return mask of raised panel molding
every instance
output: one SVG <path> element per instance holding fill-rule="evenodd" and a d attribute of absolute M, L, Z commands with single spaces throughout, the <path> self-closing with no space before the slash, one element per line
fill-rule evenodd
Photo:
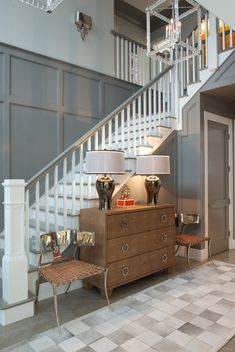
<path fill-rule="evenodd" d="M 58 84 L 57 73 L 58 69 L 54 67 L 22 58 L 14 56 L 10 56 L 10 75 L 9 94 L 13 96 L 17 101 L 23 101 L 32 105 L 41 106 L 43 107 L 49 104 L 56 105 L 58 102 L 57 93 L 58 89 L 57 88 Z"/>
<path fill-rule="evenodd" d="M 75 111 L 79 113 L 79 111 L 84 111 L 93 115 L 98 115 L 101 113 L 100 104 L 100 81 L 98 80 L 75 73 L 66 71 L 63 71 L 63 106 L 68 107 L 73 110 L 71 112 Z"/>
<path fill-rule="evenodd" d="M 103 89 L 103 97 L 104 113 L 106 114 L 110 113 L 113 109 L 117 107 L 126 99 L 133 94 L 132 90 L 116 84 L 112 83 L 106 83 L 105 81 Z"/>
<path fill-rule="evenodd" d="M 95 124 L 99 122 L 99 119 L 98 119 L 94 117 L 80 116 L 73 114 L 63 114 L 63 129 L 64 133 L 63 138 L 63 147 L 64 151 L 66 149 L 77 140 L 81 137 L 92 128 Z"/>
<path fill-rule="evenodd" d="M 57 142 L 58 138 L 57 133 L 57 113 L 51 111 L 21 106 L 12 104 L 10 108 L 10 162 L 11 178 L 22 178 L 27 179 L 32 176 L 42 168 L 54 158 L 58 155 L 57 147 Z"/>

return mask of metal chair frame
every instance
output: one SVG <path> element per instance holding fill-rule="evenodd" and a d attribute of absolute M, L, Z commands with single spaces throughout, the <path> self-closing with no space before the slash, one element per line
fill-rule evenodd
<path fill-rule="evenodd" d="M 64 231 L 45 233 L 40 236 L 40 252 L 41 252 L 38 265 L 38 279 L 36 283 L 36 302 L 38 301 L 38 297 L 40 284 L 43 278 L 51 284 L 53 289 L 54 305 L 56 317 L 57 325 L 60 331 L 59 314 L 58 316 L 57 288 L 62 284 L 68 284 L 65 293 L 66 295 L 73 281 L 86 278 L 92 276 L 102 274 L 104 275 L 104 289 L 107 302 L 110 308 L 111 308 L 108 296 L 107 287 L 107 280 L 108 268 L 88 263 L 86 263 L 76 259 L 81 246 L 95 246 L 95 233 L 89 232 L 82 232 L 74 230 L 70 231 Z M 52 278 L 50 281 L 44 276 L 43 272 L 48 269 L 53 273 L 54 268 L 56 272 L 56 266 L 59 265 L 59 269 L 63 272 L 63 267 L 68 277 L 67 282 L 60 283 Z M 60 251 L 60 246 L 65 245 L 65 246 L 72 243 L 75 244 L 75 248 L 73 258 L 62 258 Z M 82 275 L 78 272 L 77 276 L 70 275 L 67 270 L 70 263 L 79 269 L 81 266 L 83 269 Z M 48 254 L 52 255 L 52 260 L 43 263 L 43 257 Z"/>
<path fill-rule="evenodd" d="M 190 250 L 191 246 L 200 244 L 200 243 L 208 241 L 208 253 L 209 257 L 213 264 L 214 264 L 214 262 L 211 253 L 211 241 L 212 241 L 211 237 L 204 237 L 191 234 L 187 234 L 183 233 L 184 228 L 188 225 L 195 225 L 200 223 L 200 221 L 199 214 L 189 214 L 181 213 L 176 215 L 176 218 L 177 224 L 180 230 L 180 234 L 176 236 L 176 242 L 177 248 L 175 252 L 176 255 L 179 249 L 181 245 L 182 246 L 186 247 L 187 262 L 189 270 L 192 273 L 190 262 Z"/>

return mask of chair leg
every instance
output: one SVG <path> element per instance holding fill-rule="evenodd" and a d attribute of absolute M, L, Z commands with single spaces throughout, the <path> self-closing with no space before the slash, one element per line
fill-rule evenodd
<path fill-rule="evenodd" d="M 109 308 L 112 309 L 111 306 L 108 295 L 107 286 L 107 282 L 108 268 L 106 268 L 104 274 L 104 287 L 105 295 Z"/>
<path fill-rule="evenodd" d="M 65 294 L 67 294 L 71 285 L 71 281 L 68 285 L 67 290 L 66 288 Z"/>
<path fill-rule="evenodd" d="M 38 301 L 39 289 L 40 285 L 41 277 L 40 273 L 38 273 L 38 278 L 36 284 L 36 296 L 35 303 L 39 302 Z"/>
<path fill-rule="evenodd" d="M 187 261 L 190 272 L 192 273 L 191 267 L 190 264 L 190 260 L 189 256 L 190 254 L 190 250 L 191 244 L 188 244 L 187 247 Z"/>
<path fill-rule="evenodd" d="M 180 243 L 179 245 L 178 243 L 177 248 L 175 252 L 175 256 L 176 255 L 180 247 Z"/>
<path fill-rule="evenodd" d="M 212 257 L 211 252 L 211 238 L 209 238 L 208 241 L 208 252 L 211 262 L 212 260 L 213 265 L 215 265 L 215 264 Z"/>
<path fill-rule="evenodd" d="M 61 332 L 60 327 L 58 314 L 58 310 L 57 295 L 57 287 L 52 284 L 53 288 L 54 301 L 54 305 L 56 317 L 57 325 L 59 330 L 59 334 Z"/>

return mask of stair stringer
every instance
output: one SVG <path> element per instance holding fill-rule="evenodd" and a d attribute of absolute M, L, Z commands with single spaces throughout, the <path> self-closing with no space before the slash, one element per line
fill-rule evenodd
<path fill-rule="evenodd" d="M 197 92 L 203 87 L 222 64 L 231 56 L 235 49 L 231 49 L 224 52 L 218 54 L 218 68 L 216 69 L 211 70 L 207 68 L 208 69 L 204 69 L 199 72 L 199 78 L 200 78 L 198 82 L 191 84 L 187 86 L 187 95 L 179 98 L 178 120 L 177 123 L 177 130 L 182 130 L 182 115 L 183 109 L 186 105 Z"/>

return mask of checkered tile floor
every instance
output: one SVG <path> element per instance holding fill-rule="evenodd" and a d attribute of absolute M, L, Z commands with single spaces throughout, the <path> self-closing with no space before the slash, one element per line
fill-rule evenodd
<path fill-rule="evenodd" d="M 111 311 L 106 307 L 63 325 L 61 335 L 57 329 L 50 330 L 33 338 L 25 345 L 10 348 L 1 351 L 22 352 L 57 352 L 61 351 L 70 352 L 140 352 L 144 351 L 149 352 L 153 351 L 164 352 L 197 352 L 218 351 L 235 333 L 235 265 L 216 261 L 215 266 L 211 263 L 194 269 L 192 274 L 187 272 L 149 288 L 113 304 Z"/>

